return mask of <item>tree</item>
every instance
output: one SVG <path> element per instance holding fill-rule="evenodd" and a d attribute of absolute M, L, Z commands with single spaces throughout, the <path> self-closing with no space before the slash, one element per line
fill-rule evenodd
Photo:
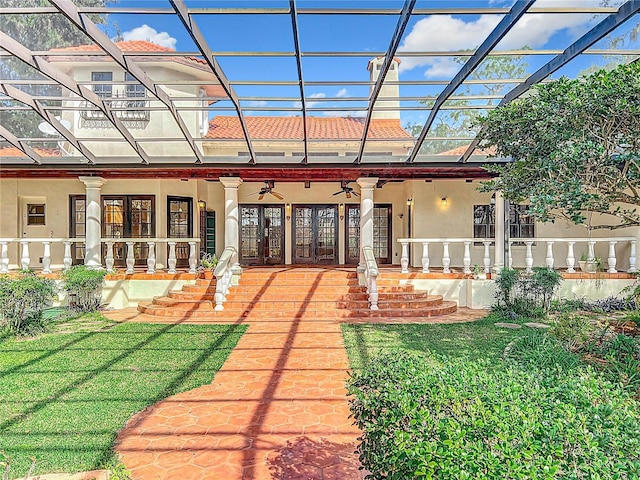
<path fill-rule="evenodd" d="M 552 82 L 536 86 L 530 95 L 512 102 L 490 112 L 479 121 L 482 130 L 479 136 L 483 147 L 495 146 L 495 156 L 511 158 L 512 162 L 486 167 L 499 176 L 483 184 L 481 191 L 502 190 L 506 199 L 520 203 L 529 200 L 531 213 L 540 221 L 552 221 L 558 217 L 567 218 L 577 224 L 586 224 L 588 228 L 619 228 L 640 225 L 640 136 L 640 61 L 608 71 L 602 70 L 582 79 L 571 80 L 564 77 Z M 602 214 L 611 221 L 603 225 L 591 226 L 590 213 Z"/>
<path fill-rule="evenodd" d="M 525 76 L 528 64 L 523 56 L 500 55 L 486 57 L 482 63 L 466 78 L 474 83 L 464 83 L 455 94 L 457 97 L 470 96 L 485 96 L 490 98 L 482 99 L 471 99 L 457 98 L 448 100 L 443 104 L 449 108 L 441 110 L 430 130 L 430 136 L 443 137 L 452 137 L 451 140 L 429 140 L 429 136 L 426 137 L 420 150 L 420 154 L 435 154 L 451 150 L 469 144 L 469 140 L 464 138 L 473 138 L 477 132 L 475 123 L 480 114 L 481 110 L 477 109 L 463 108 L 473 105 L 483 104 L 491 108 L 498 100 L 490 97 L 503 95 L 506 91 L 512 89 L 514 84 L 496 83 L 495 80 L 521 79 Z M 422 131 L 423 125 L 410 122 L 405 127 L 413 136 L 418 137 Z M 455 57 L 453 61 L 462 65 L 467 62 L 468 57 Z M 434 101 L 419 101 L 428 107 L 432 106 Z M 456 109 L 448 109 L 456 106 L 462 108 Z M 530 48 L 524 46 L 522 50 Z"/>
<path fill-rule="evenodd" d="M 28 48 L 34 51 L 44 51 L 55 48 L 92 43 L 87 36 L 61 14 L 7 14 L 2 17 L 1 27 L 2 31 Z M 13 134 L 19 137 L 41 137 L 37 127 L 42 120 L 39 116 L 28 110 L 20 110 L 2 111 L 2 124 L 10 128 Z M 12 57 L 4 57 L 0 62 L 0 78 L 10 80 L 20 79 L 25 80 L 42 78 L 42 76 L 31 67 Z M 61 88 L 57 86 L 35 85 L 21 85 L 19 88 L 32 95 L 40 95 L 61 96 Z M 48 7 L 52 5 L 46 0 L 3 0 L 3 7 L 9 8 L 24 7 Z M 75 0 L 75 4 L 82 7 L 102 7 L 107 5 L 108 0 Z M 104 25 L 107 21 L 107 16 L 95 14 L 89 16 L 93 22 Z M 21 103 L 9 100 L 1 102 L 7 106 L 24 107 Z M 46 103 L 51 106 L 60 105 L 60 101 L 50 100 Z"/>

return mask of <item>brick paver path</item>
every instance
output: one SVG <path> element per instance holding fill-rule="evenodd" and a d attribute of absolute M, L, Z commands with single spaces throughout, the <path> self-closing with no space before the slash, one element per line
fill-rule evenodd
<path fill-rule="evenodd" d="M 349 366 L 339 323 L 336 319 L 309 318 L 302 314 L 286 319 L 244 319 L 250 326 L 211 384 L 168 398 L 133 417 L 119 435 L 116 449 L 135 480 L 246 479 L 354 480 L 365 478 L 354 451 L 359 433 L 350 420 L 344 384 Z M 137 314 L 133 309 L 108 313 L 116 321 L 160 321 L 159 317 Z M 430 322 L 474 320 L 485 313 L 462 309 L 459 313 L 439 319 L 424 319 Z M 166 321 L 181 321 L 174 317 Z"/>

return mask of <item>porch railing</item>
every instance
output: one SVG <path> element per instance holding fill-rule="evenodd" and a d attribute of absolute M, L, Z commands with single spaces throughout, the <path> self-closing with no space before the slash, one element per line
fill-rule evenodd
<path fill-rule="evenodd" d="M 84 246 L 86 238 L 0 238 L 0 273 L 9 273 L 9 267 L 12 263 L 9 254 L 9 247 L 13 244 L 19 245 L 18 256 L 13 263 L 23 269 L 29 269 L 33 264 L 33 252 L 35 245 L 41 245 L 42 256 L 37 255 L 36 258 L 41 258 L 42 273 L 51 273 L 51 264 L 62 264 L 64 269 L 68 269 L 73 264 L 72 244 Z M 189 243 L 189 273 L 196 273 L 198 265 L 198 250 L 199 238 L 101 238 L 102 243 L 106 245 L 106 254 L 104 260 L 104 266 L 108 272 L 113 272 L 115 263 L 114 246 L 119 243 L 126 243 L 126 273 L 133 274 L 136 259 L 135 254 L 135 244 L 144 244 L 147 248 L 147 273 L 155 273 L 157 265 L 156 252 L 156 245 L 165 243 L 169 246 L 169 252 L 167 260 L 168 273 L 176 273 L 177 258 L 176 253 L 176 243 Z M 52 258 L 52 247 L 56 244 L 64 245 L 62 257 Z"/>
<path fill-rule="evenodd" d="M 226 296 L 229 291 L 231 284 L 233 275 L 232 268 L 237 260 L 237 252 L 235 248 L 231 246 L 227 246 L 223 252 L 214 271 L 214 275 L 216 278 L 216 291 L 214 296 L 216 304 L 217 305 L 213 308 L 218 311 L 224 310 L 224 303 L 226 300 Z"/>
<path fill-rule="evenodd" d="M 627 272 L 636 272 L 636 249 L 637 239 L 633 237 L 610 237 L 606 238 L 542 238 L 512 239 L 509 243 L 509 267 L 514 269 L 514 263 L 517 268 L 524 267 L 527 272 L 531 272 L 534 265 L 533 246 L 544 246 L 545 252 L 544 266 L 551 268 L 566 268 L 567 273 L 574 273 L 578 262 L 575 255 L 575 244 L 584 244 L 587 249 L 586 258 L 592 260 L 596 258 L 596 244 L 604 244 L 608 246 L 606 259 L 609 273 L 616 273 L 618 260 L 616 254 L 616 245 L 628 243 L 629 247 L 628 268 Z M 491 246 L 495 243 L 494 239 L 468 238 L 402 238 L 397 241 L 402 244 L 401 263 L 401 273 L 409 273 L 409 248 L 410 244 L 422 246 L 421 257 L 422 273 L 428 273 L 430 268 L 431 260 L 429 249 L 431 245 L 442 245 L 442 267 L 444 273 L 451 273 L 452 257 L 450 251 L 451 245 L 463 245 L 463 251 L 462 258 L 453 258 L 454 265 L 462 265 L 463 273 L 471 273 L 472 258 L 471 251 L 472 245 L 482 244 L 483 250 L 481 268 L 487 273 L 491 272 L 492 260 L 492 253 Z M 525 245 L 523 263 L 520 262 L 521 256 L 514 262 L 514 243 Z M 556 255 L 560 255 L 562 260 L 556 261 Z"/>
<path fill-rule="evenodd" d="M 368 246 L 362 246 L 365 265 L 364 272 L 363 272 L 367 288 L 367 293 L 369 297 L 370 310 L 378 310 L 378 300 L 377 279 L 379 272 L 373 249 L 372 247 Z"/>

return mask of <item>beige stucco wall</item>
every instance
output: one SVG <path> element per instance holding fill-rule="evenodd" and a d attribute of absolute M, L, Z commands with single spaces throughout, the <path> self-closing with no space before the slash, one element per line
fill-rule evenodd
<path fill-rule="evenodd" d="M 490 195 L 477 192 L 478 181 L 467 183 L 463 180 L 444 180 L 429 182 L 414 180 L 396 183 L 390 182 L 374 190 L 375 203 L 392 205 L 392 257 L 394 265 L 400 263 L 401 247 L 396 239 L 407 236 L 410 219 L 413 238 L 473 237 L 473 204 L 488 204 Z M 85 185 L 76 179 L 18 179 L 0 178 L 0 238 L 17 238 L 25 235 L 31 237 L 67 237 L 69 233 L 69 195 L 84 195 Z M 217 235 L 217 253 L 221 253 L 224 247 L 224 189 L 218 180 L 209 181 L 192 179 L 110 179 L 102 188 L 102 195 L 154 195 L 156 204 L 156 237 L 166 237 L 167 217 L 167 196 L 185 196 L 193 199 L 194 236 L 199 236 L 198 200 L 205 200 L 207 210 L 216 211 Z M 340 188 L 340 182 L 323 182 L 311 180 L 310 188 L 304 188 L 304 182 L 279 182 L 275 178 L 275 189 L 286 197 L 282 201 L 268 195 L 259 203 L 255 194 L 264 184 L 260 182 L 243 182 L 238 189 L 239 204 L 324 204 L 359 203 L 359 197 L 348 199 L 342 194 L 333 196 Z M 585 228 L 562 221 L 553 224 L 536 224 L 536 237 L 587 237 Z M 39 227 L 26 227 L 24 205 L 31 200 L 46 203 L 46 225 Z M 594 238 L 605 236 L 634 236 L 640 239 L 640 228 L 613 231 L 599 230 L 593 233 Z M 619 271 L 628 268 L 629 242 L 616 245 Z M 553 248 L 557 267 L 565 267 L 566 244 L 556 244 Z M 452 267 L 462 267 L 463 245 L 451 245 Z M 442 244 L 432 244 L 430 248 L 431 266 L 441 266 Z M 543 264 L 546 256 L 546 245 L 540 244 L 533 247 L 535 264 Z M 472 264 L 483 264 L 484 249 L 480 246 L 472 246 Z M 516 246 L 513 252 L 514 266 L 524 266 L 524 247 Z M 421 264 L 422 246 L 417 244 L 413 247 L 412 264 L 417 267 Z M 339 232 L 340 260 L 344 262 L 344 222 L 340 222 Z M 62 245 L 53 245 L 54 266 L 61 264 Z M 290 262 L 291 222 L 286 221 L 285 240 Z M 597 246 L 596 254 L 606 260 L 609 246 L 603 243 Z M 18 262 L 18 251 L 15 242 L 9 251 L 12 264 Z M 42 246 L 33 244 L 31 254 L 32 258 L 42 256 Z M 166 251 L 161 247 L 158 252 L 158 262 L 166 266 Z M 586 252 L 586 244 L 575 244 L 576 260 L 582 251 Z M 407 198 L 413 198 L 412 214 L 409 220 Z M 447 205 L 443 206 L 441 200 L 447 197 Z M 349 185 L 359 190 L 355 181 Z"/>

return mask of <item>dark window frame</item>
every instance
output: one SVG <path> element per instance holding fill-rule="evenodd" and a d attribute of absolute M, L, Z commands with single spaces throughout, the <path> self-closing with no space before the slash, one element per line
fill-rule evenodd
<path fill-rule="evenodd" d="M 35 203 L 31 204 L 27 204 L 27 226 L 42 226 L 46 225 L 46 204 L 42 203 Z M 42 212 L 31 212 L 32 208 L 37 209 L 40 207 L 42 208 Z"/>
<path fill-rule="evenodd" d="M 101 98 L 112 98 L 113 94 L 113 87 L 112 83 L 93 83 L 92 88 L 93 92 Z M 113 72 L 97 71 L 91 73 L 92 82 L 113 82 Z M 99 78 L 103 76 L 106 78 Z"/>
<path fill-rule="evenodd" d="M 529 206 L 521 204 L 510 204 L 509 222 L 510 238 L 515 239 L 522 239 L 535 238 L 535 220 L 533 216 L 528 213 Z M 473 206 L 473 238 L 480 238 L 495 239 L 495 205 L 491 204 L 478 204 Z M 514 242 L 514 245 L 522 245 L 524 242 Z M 477 241 L 475 245 L 481 245 Z"/>

